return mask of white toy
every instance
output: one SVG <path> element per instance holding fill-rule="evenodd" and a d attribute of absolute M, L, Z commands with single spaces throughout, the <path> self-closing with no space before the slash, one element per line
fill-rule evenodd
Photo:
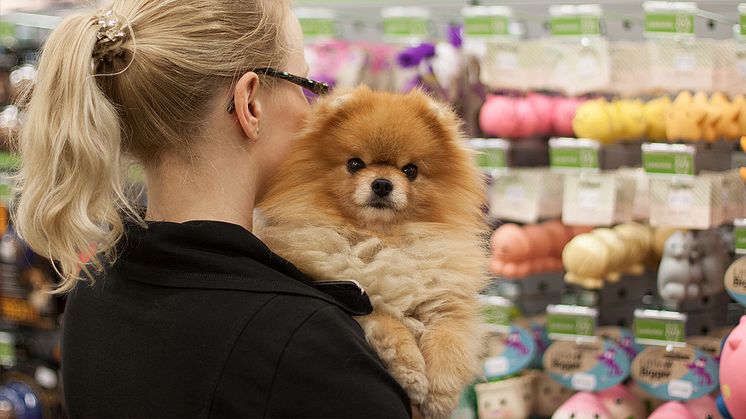
<path fill-rule="evenodd" d="M 533 376 L 527 375 L 501 381 L 481 384 L 476 385 L 477 398 L 478 402 L 478 417 L 481 419 L 524 419 L 529 416 L 533 402 Z"/>
<path fill-rule="evenodd" d="M 725 273 L 730 263 L 730 251 L 725 245 L 723 241 L 722 234 L 717 230 L 709 230 L 698 233 L 697 240 L 701 259 L 700 259 L 703 275 L 702 290 L 702 295 L 707 296 L 712 296 L 724 292 L 724 279 Z"/>
<path fill-rule="evenodd" d="M 678 303 L 687 300 L 693 299 L 701 295 L 702 269 L 697 259 L 695 236 L 690 232 L 678 232 L 673 234 L 666 242 L 662 259 L 659 268 L 657 283 L 660 296 L 666 301 Z"/>

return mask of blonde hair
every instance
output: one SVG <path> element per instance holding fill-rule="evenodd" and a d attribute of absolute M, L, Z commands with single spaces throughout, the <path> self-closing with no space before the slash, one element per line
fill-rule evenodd
<path fill-rule="evenodd" d="M 36 85 L 25 101 L 26 121 L 17 141 L 22 160 L 14 218 L 19 233 L 34 250 L 59 263 L 63 279 L 57 292 L 68 292 L 82 278 L 81 273 L 93 281 L 90 267 L 99 271 L 116 259 L 116 246 L 124 232 L 124 217 L 143 223 L 127 196 L 125 173 L 131 157 L 151 165 L 166 151 L 188 154 L 190 142 L 218 92 L 227 92 L 239 75 L 252 69 L 282 64 L 286 60 L 288 38 L 283 33 L 289 2 L 276 0 L 116 0 L 110 8 L 119 19 L 125 37 L 117 42 L 102 45 L 97 38 L 99 27 L 97 14 L 69 16 L 53 32 L 43 48 Z M 91 259 L 90 266 L 81 262 L 81 255 Z"/>

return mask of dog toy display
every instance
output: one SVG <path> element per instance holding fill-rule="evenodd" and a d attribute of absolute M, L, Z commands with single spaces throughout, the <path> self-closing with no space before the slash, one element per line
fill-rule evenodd
<path fill-rule="evenodd" d="M 447 418 L 457 405 L 461 392 L 479 371 L 483 328 L 479 313 L 478 293 L 487 286 L 487 260 L 481 239 L 486 229 L 482 209 L 485 193 L 482 177 L 458 131 L 459 122 L 450 109 L 417 90 L 406 95 L 376 92 L 363 87 L 319 100 L 303 132 L 278 172 L 285 174 L 272 181 L 265 199 L 257 205 L 262 215 L 255 223 L 255 233 L 270 247 L 316 281 L 356 280 L 369 295 L 374 313 L 358 318 L 367 338 L 395 379 L 400 383 L 427 419 Z"/>
<path fill-rule="evenodd" d="M 555 97 L 533 93 L 526 96 L 489 95 L 480 112 L 480 126 L 485 135 L 495 137 L 514 140 L 551 135 L 568 136 L 573 135 L 572 123 L 576 110 L 583 100 L 573 98 Z"/>

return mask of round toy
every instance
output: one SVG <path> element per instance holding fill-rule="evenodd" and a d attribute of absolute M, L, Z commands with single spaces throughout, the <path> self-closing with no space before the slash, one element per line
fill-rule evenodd
<path fill-rule="evenodd" d="M 480 112 L 480 127 L 485 134 L 496 137 L 505 138 L 514 138 L 517 133 L 517 119 L 515 98 L 499 95 L 489 95 Z"/>
<path fill-rule="evenodd" d="M 597 394 L 602 403 L 612 418 L 616 419 L 639 418 L 645 418 L 646 414 L 643 402 L 622 384 L 621 384 L 605 390 Z"/>
<path fill-rule="evenodd" d="M 556 100 L 553 97 L 536 93 L 531 93 L 525 99 L 532 105 L 537 118 L 536 132 L 541 135 L 550 135 L 552 132 L 552 117 Z"/>
<path fill-rule="evenodd" d="M 660 142 L 666 141 L 666 115 L 671 104 L 671 99 L 667 96 L 662 96 L 662 97 L 651 100 L 644 105 L 643 112 L 646 122 L 647 129 L 646 134 L 648 140 Z"/>
<path fill-rule="evenodd" d="M 552 124 L 555 135 L 562 136 L 574 136 L 573 122 L 576 112 L 582 101 L 575 98 L 558 98 L 555 104 L 552 117 Z"/>
<path fill-rule="evenodd" d="M 551 256 L 552 248 L 551 238 L 545 228 L 540 225 L 530 225 L 523 228 L 531 241 L 533 251 L 531 257 L 531 269 L 532 273 L 537 273 L 550 271 L 552 268 Z"/>
<path fill-rule="evenodd" d="M 630 259 L 628 254 L 630 250 L 620 238 L 618 234 L 614 230 L 606 228 L 601 228 L 595 230 L 590 233 L 602 240 L 609 249 L 609 262 L 608 271 L 605 277 L 607 281 L 614 283 L 620 280 L 625 267 L 625 263 Z"/>
<path fill-rule="evenodd" d="M 609 250 L 602 240 L 591 234 L 581 234 L 568 243 L 563 252 L 562 258 L 564 266 L 567 272 L 565 276 L 565 281 L 570 284 L 578 285 L 588 289 L 598 289 L 602 288 L 604 283 L 603 279 L 607 272 L 609 263 Z"/>
<path fill-rule="evenodd" d="M 597 140 L 605 144 L 609 144 L 615 141 L 614 132 L 612 123 L 609 103 L 604 99 L 597 99 L 586 102 L 579 106 L 573 120 L 573 129 L 576 136 L 580 138 L 587 138 Z"/>
<path fill-rule="evenodd" d="M 689 410 L 685 405 L 679 402 L 667 402 L 654 411 L 648 419 L 695 419 L 695 417 Z"/>
<path fill-rule="evenodd" d="M 614 419 L 606 409 L 597 396 L 591 393 L 585 392 L 581 392 L 574 395 L 557 410 L 552 417 L 552 419 Z"/>
<path fill-rule="evenodd" d="M 524 229 L 514 224 L 505 224 L 498 228 L 493 235 L 491 241 L 493 254 L 493 258 L 490 266 L 493 273 L 508 278 L 518 279 L 523 278 L 531 273 L 531 265 L 529 260 L 532 256 L 533 247 L 531 239 Z"/>
<path fill-rule="evenodd" d="M 721 354 L 720 363 L 720 386 L 723 398 L 729 412 L 733 418 L 742 418 L 746 417 L 746 374 L 743 372 L 746 367 L 746 315 L 740 319 L 739 326 L 734 329 L 727 338 Z"/>
<path fill-rule="evenodd" d="M 518 139 L 522 139 L 531 137 L 537 134 L 539 130 L 540 118 L 537 114 L 536 110 L 529 100 L 523 98 L 515 99 L 515 108 L 516 124 L 514 136 Z"/>
<path fill-rule="evenodd" d="M 697 399 L 688 401 L 685 404 L 696 419 L 723 419 L 719 412 L 716 401 L 711 395 Z"/>

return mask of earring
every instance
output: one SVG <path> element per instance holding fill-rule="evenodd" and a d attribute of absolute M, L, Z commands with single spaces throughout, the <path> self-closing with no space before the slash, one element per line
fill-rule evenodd
<path fill-rule="evenodd" d="M 256 137 L 259 137 L 260 135 L 260 129 L 261 128 L 257 127 L 255 133 Z"/>

